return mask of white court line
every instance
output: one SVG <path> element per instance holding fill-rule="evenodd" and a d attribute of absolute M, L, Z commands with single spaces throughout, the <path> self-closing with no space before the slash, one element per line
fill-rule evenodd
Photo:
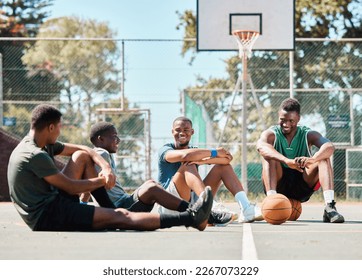
<path fill-rule="evenodd" d="M 257 252 L 256 249 L 254 241 L 250 223 L 244 223 L 243 225 L 243 229 L 242 248 L 242 260 L 258 260 Z"/>

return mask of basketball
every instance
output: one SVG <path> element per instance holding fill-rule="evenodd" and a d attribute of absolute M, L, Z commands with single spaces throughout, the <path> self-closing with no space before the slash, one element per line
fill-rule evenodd
<path fill-rule="evenodd" d="M 292 207 L 290 202 L 288 198 L 285 196 L 281 194 L 273 194 L 268 196 L 263 200 L 262 205 L 262 213 L 264 220 L 271 224 L 276 225 L 278 225 L 283 223 L 288 220 L 292 212 Z"/>
<path fill-rule="evenodd" d="M 292 212 L 288 220 L 292 221 L 296 221 L 300 216 L 302 212 L 302 209 L 301 202 L 295 199 L 291 199 L 290 197 L 291 208 L 292 206 Z"/>

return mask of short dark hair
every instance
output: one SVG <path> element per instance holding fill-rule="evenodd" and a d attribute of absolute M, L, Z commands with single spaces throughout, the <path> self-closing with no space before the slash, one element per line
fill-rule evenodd
<path fill-rule="evenodd" d="M 279 110 L 283 110 L 287 112 L 298 112 L 296 113 L 300 114 L 300 104 L 298 100 L 294 98 L 288 98 L 284 100 L 283 100 L 280 106 Z"/>
<path fill-rule="evenodd" d="M 42 104 L 35 107 L 32 112 L 31 123 L 31 128 L 37 130 L 41 130 L 50 125 L 51 124 L 56 124 L 60 122 L 62 115 L 62 114 L 58 109 L 53 106 L 45 104 Z"/>
<path fill-rule="evenodd" d="M 173 122 L 174 125 L 176 123 L 174 122 L 181 121 L 186 121 L 190 123 L 192 127 L 192 124 L 193 126 L 191 119 L 188 118 L 183 116 L 179 116 L 181 117 L 177 117 Z"/>
<path fill-rule="evenodd" d="M 111 123 L 102 121 L 92 125 L 92 126 L 90 130 L 90 140 L 94 145 L 98 136 L 102 136 L 105 133 L 116 127 Z"/>

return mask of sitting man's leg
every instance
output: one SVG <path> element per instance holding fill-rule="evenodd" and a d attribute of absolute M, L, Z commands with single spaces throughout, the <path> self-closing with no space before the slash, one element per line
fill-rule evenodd
<path fill-rule="evenodd" d="M 98 176 L 94 166 L 94 163 L 90 157 L 86 152 L 80 151 L 76 151 L 72 156 L 65 167 L 62 172 L 70 178 L 77 179 L 81 179 L 94 178 Z M 91 193 L 101 207 L 111 208 L 115 208 L 114 204 L 113 204 L 108 195 L 104 187 L 101 187 L 91 192 Z"/>
<path fill-rule="evenodd" d="M 201 231 L 205 229 L 212 205 L 212 194 L 211 190 L 208 186 L 196 202 L 196 203 L 183 212 L 169 215 L 152 213 L 134 213 L 121 208 L 116 209 L 112 209 L 100 207 L 96 207 L 92 205 L 83 205 L 69 196 L 61 193 L 48 205 L 47 209 L 40 218 L 34 230 L 39 231 L 85 231 L 110 229 L 137 230 L 154 230 L 160 228 L 167 228 L 175 226 L 180 226 L 193 227 Z"/>
<path fill-rule="evenodd" d="M 195 164 L 183 164 L 179 169 L 172 179 L 172 183 L 169 185 L 168 190 L 177 196 L 179 196 L 187 201 L 192 201 L 193 197 L 192 198 L 192 193 L 197 195 L 198 197 L 204 189 L 207 184 L 202 180 Z M 225 226 L 232 221 L 233 217 L 233 213 L 232 213 L 226 209 L 221 209 L 215 210 L 216 202 L 214 202 L 212 211 L 208 222 L 210 225 L 221 226 Z M 217 191 L 214 186 L 210 186 L 214 195 Z"/>
<path fill-rule="evenodd" d="M 338 213 L 335 206 L 336 202 L 335 202 L 333 174 L 333 170 L 329 159 L 325 159 L 327 160 L 322 160 L 306 169 L 303 177 L 306 183 L 312 188 L 319 182 L 322 187 L 323 191 L 323 195 L 325 203 L 325 206 L 323 218 L 323 222 L 340 223 L 344 223 L 344 217 Z"/>
<path fill-rule="evenodd" d="M 151 212 L 153 208 L 155 203 L 157 203 L 163 207 L 174 211 L 181 212 L 185 211 L 189 207 L 189 203 L 177 196 L 176 196 L 162 188 L 162 186 L 153 180 L 148 180 L 138 188 L 130 195 L 127 196 L 123 199 L 115 206 L 119 207 L 124 208 L 132 212 Z"/>
<path fill-rule="evenodd" d="M 97 207 L 95 209 L 93 221 L 93 229 L 122 229 L 145 230 L 154 230 L 160 228 L 166 228 L 183 225 L 187 227 L 191 226 L 201 231 L 205 229 L 207 223 L 207 219 L 210 214 L 213 199 L 211 189 L 212 188 L 208 187 L 201 193 L 199 199 L 189 208 L 185 211 L 180 213 L 172 214 L 144 213 L 131 212 L 124 209 L 120 208 L 114 210 L 105 208 Z"/>
<path fill-rule="evenodd" d="M 231 192 L 235 199 L 238 203 L 241 210 L 241 213 L 239 218 L 239 222 L 250 222 L 263 220 L 260 208 L 257 205 L 250 203 L 239 179 L 238 178 L 231 165 L 214 165 L 204 180 L 204 185 L 210 185 L 213 191 L 214 196 L 223 182 L 224 186 Z"/>

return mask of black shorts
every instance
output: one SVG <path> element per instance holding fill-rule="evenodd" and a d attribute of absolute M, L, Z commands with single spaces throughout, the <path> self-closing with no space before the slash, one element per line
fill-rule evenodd
<path fill-rule="evenodd" d="M 91 205 L 79 204 L 79 196 L 71 196 L 61 193 L 59 193 L 55 200 L 50 203 L 45 210 L 36 225 L 33 231 L 90 231 L 94 229 L 92 227 L 95 207 Z"/>
<path fill-rule="evenodd" d="M 303 180 L 303 173 L 300 172 L 294 169 L 287 168 L 283 167 L 283 174 L 281 180 L 278 182 L 276 191 L 279 193 L 284 194 L 286 197 L 298 200 L 302 202 L 308 201 L 314 192 L 314 191 L 318 189 L 319 181 L 315 187 L 309 187 L 307 183 Z"/>

